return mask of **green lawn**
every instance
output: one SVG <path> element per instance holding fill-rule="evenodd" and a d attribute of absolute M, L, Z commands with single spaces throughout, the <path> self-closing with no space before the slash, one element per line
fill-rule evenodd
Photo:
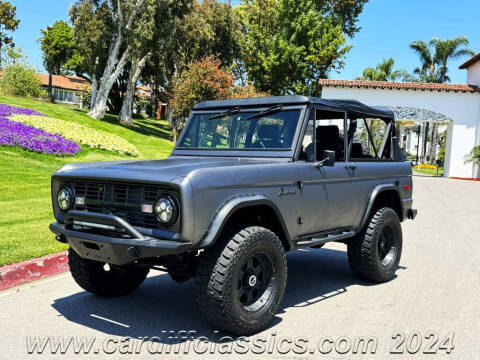
<path fill-rule="evenodd" d="M 436 176 L 437 176 L 437 170 L 435 169 L 420 169 L 414 166 L 413 171 L 420 173 Z M 440 167 L 438 170 L 438 176 L 443 176 L 443 171 L 444 173 L 443 167 Z"/>
<path fill-rule="evenodd" d="M 0 266 L 64 250 L 66 246 L 55 241 L 53 235 L 48 228 L 49 223 L 54 220 L 51 208 L 50 189 L 50 178 L 53 172 L 65 164 L 72 162 L 99 161 L 125 159 L 159 159 L 167 157 L 173 148 L 169 129 L 166 121 L 135 119 L 135 126 L 129 127 L 120 125 L 115 115 L 109 115 L 102 121 L 90 119 L 84 112 L 62 105 L 45 103 L 28 99 L 0 96 L 0 103 L 29 108 L 39 111 L 46 115 L 67 121 L 76 122 L 121 136 L 138 148 L 140 155 L 136 158 L 99 150 L 94 150 L 83 147 L 83 151 L 73 157 L 58 157 L 51 155 L 39 154 L 13 147 L 0 146 Z"/>

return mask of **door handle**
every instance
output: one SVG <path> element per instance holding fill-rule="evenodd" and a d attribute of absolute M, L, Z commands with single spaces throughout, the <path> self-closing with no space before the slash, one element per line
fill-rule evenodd
<path fill-rule="evenodd" d="M 357 169 L 357 166 L 353 165 L 347 165 L 344 167 L 348 170 L 349 170 L 353 171 Z"/>

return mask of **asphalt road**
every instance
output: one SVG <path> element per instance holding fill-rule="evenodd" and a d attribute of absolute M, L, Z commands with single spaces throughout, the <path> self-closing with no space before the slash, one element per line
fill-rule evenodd
<path fill-rule="evenodd" d="M 248 357 L 284 359 L 289 358 L 354 359 L 372 358 L 385 359 L 479 359 L 480 301 L 480 240 L 480 183 L 417 176 L 414 180 L 415 207 L 420 211 L 417 220 L 403 223 L 404 247 L 400 268 L 394 281 L 380 285 L 372 285 L 358 281 L 350 272 L 344 246 L 337 244 L 329 245 L 323 249 L 294 252 L 288 255 L 289 277 L 285 299 L 272 327 L 244 342 L 249 348 Z M 28 354 L 27 342 L 46 341 L 42 336 L 63 337 L 64 341 L 81 341 L 69 337 L 85 337 L 94 342 L 91 359 L 142 358 L 174 358 L 178 355 L 166 354 L 166 340 L 161 331 L 195 330 L 197 336 L 205 336 L 214 341 L 208 343 L 179 340 L 180 351 L 186 351 L 186 344 L 190 344 L 188 355 L 182 353 L 181 358 L 237 358 L 244 348 L 226 338 L 222 347 L 218 338 L 226 334 L 218 334 L 198 315 L 194 299 L 193 283 L 176 284 L 164 273 L 154 273 L 133 295 L 115 299 L 102 299 L 82 291 L 67 273 L 0 293 L 0 359 L 58 358 L 63 359 L 85 358 L 85 355 L 75 355 L 71 346 L 64 355 L 52 355 L 49 347 L 56 338 L 46 345 L 44 355 Z M 361 339 L 371 340 L 367 355 L 354 354 L 355 344 L 362 344 Z M 121 341 L 126 337 L 155 337 L 143 342 Z M 228 345 L 232 346 L 230 356 L 222 355 L 222 351 L 229 351 Z M 289 345 L 288 339 L 306 347 Z M 149 355 L 155 351 L 164 351 L 159 354 Z M 133 355 L 120 355 L 131 351 Z"/>

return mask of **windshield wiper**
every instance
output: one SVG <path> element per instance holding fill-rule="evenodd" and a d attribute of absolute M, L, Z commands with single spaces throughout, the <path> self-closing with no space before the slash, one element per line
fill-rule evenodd
<path fill-rule="evenodd" d="M 246 118 L 245 120 L 248 120 L 265 115 L 269 115 L 278 112 L 283 109 L 283 105 L 275 105 L 270 108 L 263 110 Z"/>
<path fill-rule="evenodd" d="M 215 115 L 209 118 L 209 120 L 217 119 L 221 118 L 225 116 L 231 115 L 237 113 L 241 111 L 241 107 L 237 107 L 228 111 L 221 113 L 217 115 Z"/>

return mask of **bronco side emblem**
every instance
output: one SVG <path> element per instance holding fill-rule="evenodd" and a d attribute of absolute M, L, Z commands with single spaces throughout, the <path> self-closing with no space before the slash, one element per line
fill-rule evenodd
<path fill-rule="evenodd" d="M 280 188 L 280 190 L 278 194 L 278 196 L 296 195 L 296 190 L 294 189 Z"/>

